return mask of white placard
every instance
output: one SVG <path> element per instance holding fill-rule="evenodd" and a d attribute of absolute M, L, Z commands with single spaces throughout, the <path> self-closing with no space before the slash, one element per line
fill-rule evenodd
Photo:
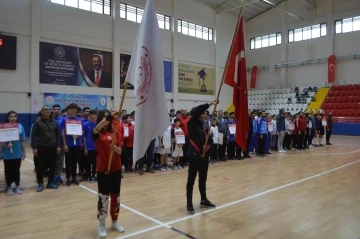
<path fill-rule="evenodd" d="M 324 118 L 322 121 L 322 126 L 327 126 L 327 122 Z"/>
<path fill-rule="evenodd" d="M 18 125 L 17 123 L 7 123 L 3 124 L 0 124 L 0 142 L 8 142 L 17 141 L 20 139 Z"/>
<path fill-rule="evenodd" d="M 65 125 L 66 123 L 66 135 L 79 136 L 81 136 L 83 134 L 82 129 L 82 124 L 80 120 L 66 120 Z"/>
<path fill-rule="evenodd" d="M 177 145 L 184 144 L 185 144 L 185 135 L 181 134 L 177 134 L 176 137 L 176 143 Z"/>
<path fill-rule="evenodd" d="M 273 127 L 272 123 L 269 123 L 268 126 L 268 130 L 269 132 L 273 132 Z"/>
<path fill-rule="evenodd" d="M 235 134 L 236 132 L 236 124 L 230 124 L 229 126 L 229 130 L 230 134 Z"/>
<path fill-rule="evenodd" d="M 295 128 L 293 123 L 289 123 L 288 128 L 290 130 L 294 130 L 294 128 Z"/>
<path fill-rule="evenodd" d="M 218 136 L 219 140 L 219 144 L 222 145 L 223 145 L 224 138 L 224 134 L 223 133 L 219 133 L 219 138 Z"/>
<path fill-rule="evenodd" d="M 312 128 L 312 124 L 311 120 L 308 124 L 308 127 L 311 128 Z"/>
<path fill-rule="evenodd" d="M 129 128 L 128 127 L 124 127 L 124 137 L 129 137 Z"/>

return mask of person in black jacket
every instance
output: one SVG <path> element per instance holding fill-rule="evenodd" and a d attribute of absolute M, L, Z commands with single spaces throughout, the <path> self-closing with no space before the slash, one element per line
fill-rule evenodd
<path fill-rule="evenodd" d="M 250 154 L 249 156 L 249 152 L 251 145 L 251 144 L 254 134 L 253 121 L 252 114 L 251 110 L 248 110 L 249 119 L 248 121 L 249 123 L 247 135 L 247 142 L 246 146 L 247 148 L 248 149 L 244 150 L 244 158 L 251 158 Z"/>
<path fill-rule="evenodd" d="M 208 159 L 210 146 L 209 147 L 210 138 L 207 146 L 205 148 L 206 137 L 207 131 L 204 127 L 203 123 L 206 116 L 205 111 L 212 105 L 218 104 L 218 101 L 215 100 L 207 104 L 200 105 L 192 109 L 190 113 L 191 117 L 187 124 L 188 129 L 189 133 L 190 143 L 188 149 L 186 153 L 189 158 L 189 165 L 187 187 L 186 189 L 187 193 L 187 212 L 191 214 L 195 213 L 193 206 L 192 199 L 194 182 L 199 171 L 199 189 L 201 196 L 201 200 L 200 207 L 215 208 L 216 206 L 210 202 L 207 198 L 206 193 L 206 184 L 208 167 L 209 163 Z M 203 158 L 203 153 L 206 155 Z"/>
<path fill-rule="evenodd" d="M 330 138 L 332 133 L 333 123 L 332 117 L 332 113 L 330 112 L 328 115 L 327 121 L 326 132 L 326 145 L 333 145 L 330 142 Z"/>
<path fill-rule="evenodd" d="M 286 130 L 285 123 L 285 109 L 281 109 L 279 112 L 279 115 L 277 116 L 276 125 L 278 136 L 278 147 L 279 153 L 283 153 L 287 151 L 284 149 L 283 148 L 283 143 L 285 135 Z"/>
<path fill-rule="evenodd" d="M 32 134 L 32 145 L 34 156 L 38 157 L 37 158 L 36 163 L 36 173 L 38 185 L 37 191 L 40 192 L 44 190 L 43 181 L 43 175 L 46 170 L 49 169 L 48 177 L 48 181 L 47 188 L 56 189 L 59 187 L 53 182 L 55 171 L 56 157 L 60 152 L 60 131 L 58 125 L 56 121 L 52 119 L 51 114 L 50 108 L 48 106 L 44 106 L 41 111 L 41 118 L 37 120 L 34 124 Z"/>

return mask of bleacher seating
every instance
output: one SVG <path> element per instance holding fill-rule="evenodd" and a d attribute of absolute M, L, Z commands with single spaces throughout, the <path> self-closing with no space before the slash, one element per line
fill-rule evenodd
<path fill-rule="evenodd" d="M 326 98 L 321 107 L 324 111 L 325 115 L 326 114 L 331 111 L 334 117 L 337 118 L 341 117 L 342 118 L 345 116 L 347 122 L 357 122 L 360 115 L 360 87 L 357 83 L 356 85 L 340 85 L 332 86 Z M 336 121 L 344 121 L 345 119 L 336 119 Z"/>
<path fill-rule="evenodd" d="M 267 112 L 271 114 L 278 114 L 279 110 L 283 108 L 288 112 L 290 112 L 293 114 L 297 113 L 300 111 L 305 111 L 315 94 L 316 93 L 312 91 L 308 91 L 308 88 L 301 87 L 303 88 L 297 88 L 297 94 L 294 89 L 289 88 L 281 89 L 253 90 L 249 91 L 248 98 L 249 109 L 265 110 Z"/>

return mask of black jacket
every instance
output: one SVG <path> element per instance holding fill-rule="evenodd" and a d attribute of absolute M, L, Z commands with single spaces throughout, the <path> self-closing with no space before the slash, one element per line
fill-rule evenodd
<path fill-rule="evenodd" d="M 281 114 L 280 113 L 277 117 L 276 124 L 277 130 L 278 132 L 285 131 L 286 131 L 285 122 L 285 117 Z"/>
<path fill-rule="evenodd" d="M 253 135 L 254 133 L 253 120 L 252 116 L 249 116 L 249 118 L 248 123 L 249 121 L 248 135 Z"/>
<path fill-rule="evenodd" d="M 194 108 L 193 114 L 187 124 L 188 128 L 189 135 L 190 141 L 189 146 L 187 152 L 186 151 L 187 156 L 197 157 L 201 157 L 203 153 L 203 147 L 205 144 L 207 131 L 204 127 L 204 126 L 203 122 L 198 119 L 204 112 L 206 110 L 209 108 L 209 104 L 204 104 L 198 106 Z M 211 138 L 209 136 L 208 146 L 211 142 Z M 206 153 L 209 154 L 209 151 Z"/>
<path fill-rule="evenodd" d="M 332 117 L 329 117 L 328 115 L 327 123 L 327 127 L 328 129 L 332 129 L 333 127 L 333 122 Z"/>
<path fill-rule="evenodd" d="M 101 74 L 99 88 L 112 88 L 112 79 L 110 75 L 110 74 L 103 70 Z M 87 75 L 90 80 L 95 84 L 95 70 L 94 70 L 87 72 Z"/>
<path fill-rule="evenodd" d="M 40 119 L 34 123 L 32 135 L 32 149 L 36 149 L 40 146 L 55 146 L 60 147 L 60 135 L 58 125 L 56 121 L 52 119 L 48 120 Z"/>

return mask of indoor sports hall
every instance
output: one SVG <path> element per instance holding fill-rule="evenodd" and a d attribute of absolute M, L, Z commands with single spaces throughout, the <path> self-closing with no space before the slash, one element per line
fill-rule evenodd
<path fill-rule="evenodd" d="M 360 238 L 360 59 L 360 0 L 0 0 L 0 239 L 71 239 L 120 238 L 267 239 L 356 239 Z"/>

